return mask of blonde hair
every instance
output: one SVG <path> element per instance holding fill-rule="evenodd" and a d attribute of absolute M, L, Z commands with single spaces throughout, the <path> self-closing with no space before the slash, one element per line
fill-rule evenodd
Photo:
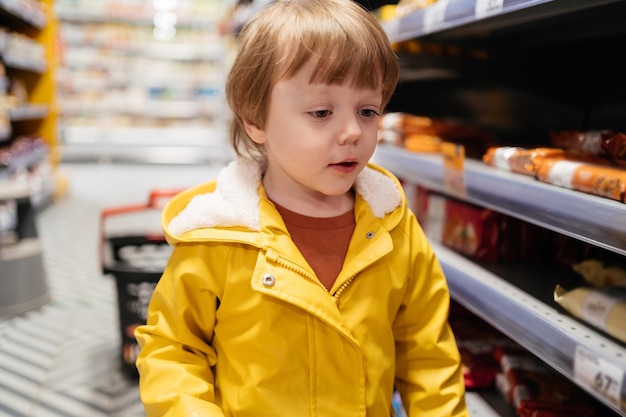
<path fill-rule="evenodd" d="M 226 98 L 233 114 L 230 136 L 232 146 L 239 156 L 248 156 L 263 161 L 265 157 L 264 149 L 249 138 L 244 129 L 244 120 L 264 127 L 272 88 L 279 80 L 291 78 L 311 59 L 318 61 L 311 82 L 341 85 L 349 79 L 355 88 L 382 89 L 383 100 L 381 110 L 390 100 L 398 81 L 398 60 L 384 31 L 374 16 L 353 0 L 279 0 L 256 14 L 242 28 L 238 40 L 238 52 L 226 81 Z"/>

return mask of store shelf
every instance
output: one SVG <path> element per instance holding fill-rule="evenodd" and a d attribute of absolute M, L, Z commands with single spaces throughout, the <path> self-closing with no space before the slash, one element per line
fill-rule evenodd
<path fill-rule="evenodd" d="M 53 103 L 55 95 L 54 86 L 52 81 L 55 61 L 53 54 L 56 50 L 56 22 L 51 12 L 52 0 L 0 0 L 0 21 L 4 28 L 0 51 L 6 76 L 1 98 L 7 101 L 6 112 L 11 128 L 0 144 L 4 159 L 0 165 L 0 179 L 27 184 L 33 205 L 38 208 L 50 201 L 50 197 L 53 193 L 48 175 L 52 175 L 55 161 L 56 145 L 56 115 L 53 110 Z M 9 84 L 16 88 L 10 92 Z M 46 145 L 36 143 L 42 140 Z"/>
<path fill-rule="evenodd" d="M 41 29 L 45 27 L 47 23 L 47 16 L 42 8 L 33 7 L 26 2 L 17 0 L 0 0 L 0 10 L 4 11 L 29 24 L 36 28 Z"/>
<path fill-rule="evenodd" d="M 540 182 L 532 177 L 506 171 L 486 165 L 481 161 L 465 159 L 463 175 L 465 188 L 464 193 L 447 188 L 445 178 L 446 174 L 441 154 L 423 154 L 413 153 L 393 145 L 381 144 L 375 154 L 376 162 L 391 169 L 397 175 L 409 181 L 481 206 L 487 207 L 497 211 L 569 236 L 594 244 L 622 255 L 626 255 L 626 205 L 616 201 L 571 190 Z"/>
<path fill-rule="evenodd" d="M 104 4 L 92 7 L 92 9 L 86 10 L 61 3 L 56 6 L 55 10 L 59 19 L 66 21 L 83 23 L 88 22 L 98 22 L 107 23 L 114 22 L 118 23 L 153 26 L 155 11 L 148 8 L 142 8 L 132 12 L 124 13 L 124 9 L 121 6 L 117 12 L 115 8 L 108 7 Z M 213 14 L 201 15 L 193 15 L 185 13 L 177 15 L 176 26 L 202 28 L 214 30 L 217 23 L 217 18 Z"/>
<path fill-rule="evenodd" d="M 49 114 L 49 105 L 26 105 L 19 107 L 13 108 L 8 110 L 9 118 L 12 121 L 21 121 L 30 120 L 41 119 L 45 117 Z"/>
<path fill-rule="evenodd" d="M 57 100 L 63 160 L 102 160 L 177 163 L 213 160 L 223 160 L 222 141 L 216 141 L 215 131 L 225 130 L 229 115 L 224 104 L 223 85 L 226 72 L 227 42 L 218 34 L 215 24 L 222 4 L 217 0 L 198 0 L 180 3 L 164 11 L 164 5 L 150 2 L 126 4 L 114 1 L 91 2 L 62 0 L 55 3 L 55 10 L 58 17 L 62 50 L 56 81 L 58 88 Z M 159 19 L 165 15 L 171 27 L 173 37 L 166 40 L 157 34 Z"/>
<path fill-rule="evenodd" d="M 11 68 L 30 72 L 38 74 L 42 74 L 46 71 L 48 67 L 47 63 L 43 60 L 39 61 L 35 61 L 21 57 L 10 54 L 3 56 L 4 64 Z"/>
<path fill-rule="evenodd" d="M 393 43 L 431 35 L 437 33 L 454 31 L 456 36 L 466 33 L 476 33 L 491 30 L 511 27 L 540 19 L 551 18 L 570 13 L 583 11 L 598 6 L 619 2 L 619 0 L 603 0 L 583 1 L 561 0 L 498 0 L 494 1 L 474 0 L 439 0 L 429 6 L 412 12 L 403 17 L 394 19 L 383 23 L 384 28 Z"/>
<path fill-rule="evenodd" d="M 5 173 L 11 173 L 22 170 L 27 170 L 31 167 L 46 160 L 49 156 L 49 146 L 38 146 L 33 149 L 9 160 L 8 165 L 0 164 L 0 179 L 4 179 Z"/>
<path fill-rule="evenodd" d="M 626 404 L 626 348 L 623 344 L 617 343 L 553 308 L 528 293 L 453 251 L 433 241 L 433 246 L 447 277 L 451 295 L 455 300 L 581 386 L 610 408 L 620 413 L 626 412 L 621 403 Z M 612 379 L 613 384 L 607 392 L 594 385 L 594 377 L 601 372 Z M 598 366 L 589 368 L 587 359 L 594 360 Z"/>
<path fill-rule="evenodd" d="M 185 127 L 178 126 L 169 128 L 113 127 L 106 128 L 92 127 L 73 127 L 64 129 L 62 135 L 62 160 L 66 162 L 87 161 L 96 161 L 100 160 L 122 162 L 146 163 L 186 164 L 209 163 L 219 165 L 224 165 L 234 157 L 228 143 L 228 139 L 225 131 L 220 129 Z"/>

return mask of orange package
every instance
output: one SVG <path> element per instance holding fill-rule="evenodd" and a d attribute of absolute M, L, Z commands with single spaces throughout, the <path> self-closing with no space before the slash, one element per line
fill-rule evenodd
<path fill-rule="evenodd" d="M 489 134 L 478 127 L 453 120 L 434 119 L 429 117 L 400 112 L 391 112 L 383 115 L 379 122 L 379 136 L 382 141 L 404 147 L 408 150 L 416 152 L 439 152 L 442 141 L 462 144 L 466 151 L 466 156 L 479 158 L 484 152 L 490 139 Z"/>
<path fill-rule="evenodd" d="M 391 112 L 382 115 L 379 121 L 379 130 L 384 141 L 390 143 L 397 145 L 402 146 L 407 136 L 414 134 L 423 134 L 434 135 L 433 124 L 433 120 L 428 117 L 416 116 L 401 112 Z"/>
<path fill-rule="evenodd" d="M 539 168 L 537 174 L 537 179 L 544 182 L 563 187 L 623 202 L 625 202 L 626 184 L 626 170 L 598 165 L 569 160 L 551 159 L 546 159 Z"/>
<path fill-rule="evenodd" d="M 405 137 L 404 143 L 404 147 L 408 150 L 414 152 L 424 152 L 422 153 L 440 152 L 442 140 L 439 136 L 424 134 L 410 134 Z"/>
<path fill-rule="evenodd" d="M 539 148 L 527 149 L 519 147 L 505 146 L 499 147 L 490 147 L 484 155 L 483 160 L 486 164 L 494 166 L 514 172 L 532 176 L 536 175 L 537 169 L 546 157 L 564 157 L 565 151 L 561 149 L 551 148 Z"/>
<path fill-rule="evenodd" d="M 584 155 L 577 155 L 563 149 L 542 147 L 534 148 L 526 148 L 506 146 L 490 147 L 483 156 L 483 162 L 490 165 L 514 172 L 532 176 L 536 175 L 540 165 L 547 159 L 560 159 L 602 165 L 610 165 L 610 161 L 606 158 L 595 156 L 590 154 Z"/>

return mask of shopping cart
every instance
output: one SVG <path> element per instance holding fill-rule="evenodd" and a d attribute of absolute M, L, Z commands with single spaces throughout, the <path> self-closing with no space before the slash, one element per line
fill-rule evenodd
<path fill-rule="evenodd" d="M 116 282 L 121 344 L 120 356 L 122 369 L 128 376 L 138 377 L 135 361 L 140 349 L 133 334 L 136 327 L 146 322 L 148 306 L 154 289 L 163 271 L 171 253 L 171 247 L 167 244 L 160 225 L 160 215 L 164 204 L 181 190 L 154 190 L 149 194 L 148 203 L 113 207 L 102 210 L 100 220 L 101 246 L 100 256 L 103 274 L 113 276 Z"/>

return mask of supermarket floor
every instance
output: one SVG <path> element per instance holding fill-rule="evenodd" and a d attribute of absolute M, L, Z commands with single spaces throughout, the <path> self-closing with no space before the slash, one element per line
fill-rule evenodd
<path fill-rule="evenodd" d="M 99 217 L 103 208 L 139 203 L 144 203 L 152 190 L 186 187 L 214 177 L 220 166 L 90 164 L 73 163 L 62 166 L 69 179 L 69 187 L 65 196 L 44 209 L 38 216 L 37 227 L 43 250 L 44 262 L 52 300 L 43 307 L 20 316 L 0 318 L 0 417 L 145 417 L 139 398 L 136 381 L 125 377 L 120 368 L 120 342 L 115 280 L 102 274 L 98 256 L 100 232 Z M 471 394 L 467 397 L 473 417 L 510 416 L 510 412 L 496 412 L 479 397 Z"/>

